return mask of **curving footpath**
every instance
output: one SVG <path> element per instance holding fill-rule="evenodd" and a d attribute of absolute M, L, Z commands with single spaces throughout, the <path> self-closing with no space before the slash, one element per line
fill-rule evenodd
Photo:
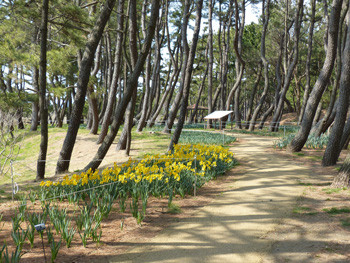
<path fill-rule="evenodd" d="M 233 182 L 231 190 L 224 192 L 218 196 L 208 205 L 200 209 L 190 218 L 181 220 L 173 224 L 158 235 L 124 254 L 111 259 L 110 262 L 215 262 L 221 263 L 228 262 L 278 262 L 269 252 L 274 242 L 265 238 L 267 233 L 274 230 L 282 220 L 290 215 L 297 198 L 304 191 L 298 180 L 307 177 L 310 171 L 306 168 L 298 165 L 269 150 L 273 142 L 273 138 L 237 134 L 239 142 L 230 149 L 235 153 L 236 158 L 245 165 L 245 173 L 237 177 L 237 181 Z M 234 174 L 234 169 L 230 172 Z"/>

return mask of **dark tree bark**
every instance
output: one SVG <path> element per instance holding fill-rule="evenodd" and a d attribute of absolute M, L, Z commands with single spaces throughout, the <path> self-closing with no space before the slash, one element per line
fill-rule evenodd
<path fill-rule="evenodd" d="M 108 21 L 116 0 L 106 0 L 105 4 L 88 39 L 81 62 L 78 79 L 77 88 L 75 99 L 71 115 L 70 123 L 68 129 L 59 157 L 56 168 L 56 174 L 62 173 L 68 170 L 72 153 L 76 139 L 79 128 L 87 90 L 91 70 L 93 62 L 96 49 L 101 38 L 106 24 Z"/>
<path fill-rule="evenodd" d="M 129 44 L 131 63 L 131 70 L 134 70 L 137 62 L 138 57 L 137 42 L 137 0 L 130 0 L 129 3 Z M 129 156 L 131 144 L 131 132 L 134 122 L 133 122 L 136 103 L 137 94 L 137 90 L 135 89 L 131 99 L 126 109 L 124 126 L 122 135 L 119 140 L 121 145 L 125 145 L 125 152 L 126 156 Z M 145 6 L 147 2 L 143 5 Z M 122 149 L 124 148 L 119 148 Z"/>
<path fill-rule="evenodd" d="M 235 30 L 234 45 L 234 49 L 237 61 L 239 65 L 239 66 L 235 68 L 238 69 L 236 76 L 236 80 L 227 97 L 226 104 L 226 110 L 230 110 L 230 105 L 232 101 L 233 96 L 234 96 L 236 91 L 239 87 L 241 83 L 242 78 L 245 67 L 245 62 L 242 57 L 241 54 L 241 44 L 243 32 L 244 25 L 244 21 L 243 20 L 240 24 L 239 11 L 239 7 L 237 1 L 238 0 L 235 0 Z M 235 114 L 236 116 L 236 111 Z"/>
<path fill-rule="evenodd" d="M 241 82 L 242 76 L 244 76 L 239 73 L 242 69 L 242 74 L 244 70 L 245 63 L 241 63 L 240 59 L 236 60 L 236 77 L 238 82 L 239 80 L 239 83 L 235 92 L 234 99 L 235 124 L 236 128 L 242 129 L 241 119 L 240 104 Z M 241 9 L 242 15 L 240 22 L 239 32 L 238 39 L 238 51 L 241 57 L 242 55 L 242 42 L 245 23 L 245 0 L 243 0 Z M 235 19 L 239 18 L 238 12 L 239 8 L 237 1 L 235 0 Z"/>
<path fill-rule="evenodd" d="M 183 98 L 182 93 L 183 95 L 184 82 L 189 54 L 189 49 L 187 39 L 187 29 L 189 21 L 190 11 L 191 2 L 189 1 L 185 1 L 184 3 L 183 18 L 181 30 L 181 39 L 183 52 L 182 57 L 182 65 L 181 72 L 180 85 L 178 93 L 176 95 L 170 110 L 169 115 L 165 124 L 163 131 L 165 133 L 170 133 L 170 132 L 172 128 L 178 111 L 180 106 L 181 99 Z"/>
<path fill-rule="evenodd" d="M 169 98 L 174 91 L 175 85 L 179 76 L 180 71 L 178 66 L 177 66 L 179 54 L 179 46 L 177 46 L 176 57 L 176 59 L 174 63 L 172 59 L 169 65 L 169 73 L 170 71 L 173 63 L 175 64 L 174 68 L 172 71 L 172 73 L 167 85 L 166 86 L 167 88 L 162 97 L 158 106 L 158 107 L 150 119 L 149 124 L 148 123 L 149 127 L 153 126 L 165 103 L 169 94 Z M 167 104 L 168 105 L 171 103 Z"/>
<path fill-rule="evenodd" d="M 135 90 L 137 89 L 138 79 L 142 71 L 151 46 L 154 35 L 156 24 L 157 19 L 159 14 L 159 0 L 153 0 L 152 3 L 151 15 L 149 21 L 147 29 L 148 33 L 146 38 L 142 46 L 142 49 L 139 55 L 133 71 L 129 75 L 128 79 L 126 83 L 126 87 L 124 95 L 121 99 L 117 107 L 110 130 L 102 143 L 93 159 L 85 168 L 85 170 L 90 168 L 94 170 L 98 168 L 115 138 L 121 125 L 126 108 Z"/>
<path fill-rule="evenodd" d="M 116 97 L 118 85 L 118 81 L 120 77 L 121 64 L 122 56 L 122 48 L 124 36 L 123 30 L 124 28 L 124 0 L 119 0 L 118 7 L 118 11 L 117 36 L 115 56 L 113 73 L 110 90 L 108 96 L 108 101 L 101 128 L 100 134 L 97 143 L 101 144 L 108 132 L 108 128 L 110 124 L 114 106 L 116 102 Z"/>
<path fill-rule="evenodd" d="M 247 111 L 245 121 L 246 119 L 245 129 L 249 129 L 249 128 L 251 121 L 253 108 L 258 86 L 259 86 L 261 80 L 262 66 L 260 62 L 259 64 L 258 71 L 256 76 L 256 80 L 255 81 L 249 98 L 247 107 Z"/>
<path fill-rule="evenodd" d="M 90 124 L 89 122 L 90 134 L 96 135 L 98 131 L 99 121 L 98 102 L 98 98 L 94 88 L 94 84 L 90 83 L 88 85 L 87 91 L 89 108 L 90 116 Z M 100 69 L 102 48 L 102 40 L 100 40 L 100 42 L 97 48 L 95 58 L 95 62 L 94 67 L 91 73 L 91 76 L 95 77 Z M 103 77 L 106 79 L 106 76 Z M 103 73 L 102 76 L 104 75 Z"/>
<path fill-rule="evenodd" d="M 306 75 L 306 82 L 304 92 L 303 100 L 301 110 L 299 116 L 299 124 L 301 123 L 305 110 L 306 103 L 308 99 L 310 91 L 310 86 L 311 76 L 310 71 L 311 59 L 313 44 L 313 37 L 315 20 L 316 0 L 311 0 L 311 13 L 309 30 L 308 41 L 308 49 L 307 56 L 305 73 Z"/>
<path fill-rule="evenodd" d="M 343 54 L 342 59 L 342 64 L 340 84 L 340 90 L 338 102 L 336 115 L 334 123 L 329 139 L 326 150 L 325 150 L 322 162 L 322 166 L 328 166 L 335 165 L 338 159 L 340 153 L 342 149 L 341 140 L 338 139 L 342 137 L 348 110 L 349 105 L 350 89 L 349 90 L 350 84 L 350 30 L 348 30 L 346 43 Z M 348 26 L 350 23 L 350 12 L 348 12 Z"/>
<path fill-rule="evenodd" d="M 196 117 L 198 111 L 198 107 L 200 102 L 202 93 L 205 85 L 206 79 L 208 73 L 208 69 L 209 67 L 207 62 L 206 65 L 206 69 L 202 78 L 202 82 L 200 88 L 198 92 L 198 96 L 195 105 L 195 109 L 194 107 L 193 111 L 190 116 L 188 123 L 193 123 Z M 206 56 L 204 57 L 207 57 L 207 50 L 206 51 Z"/>
<path fill-rule="evenodd" d="M 331 187 L 336 188 L 350 187 L 350 154 L 348 154 L 338 174 L 334 179 L 332 183 Z"/>
<path fill-rule="evenodd" d="M 266 47 L 265 42 L 267 29 L 268 27 L 269 19 L 270 11 L 269 13 L 270 0 L 267 0 L 266 5 L 264 0 L 263 1 L 262 17 L 263 27 L 261 39 L 261 59 L 263 63 L 264 67 L 264 89 L 258 104 L 254 111 L 253 115 L 250 121 L 249 130 L 249 131 L 253 131 L 255 127 L 255 123 L 259 113 L 265 101 L 267 94 L 269 86 L 269 76 L 268 78 L 269 71 L 268 66 L 269 68 L 269 63 L 266 58 Z"/>
<path fill-rule="evenodd" d="M 40 32 L 40 49 L 39 78 L 40 82 L 39 89 L 40 118 L 41 132 L 41 138 L 39 154 L 37 162 L 37 172 L 36 179 L 39 180 L 44 179 L 45 175 L 46 159 L 47 155 L 48 141 L 48 107 L 46 97 L 46 87 L 47 51 L 48 18 L 49 6 L 49 0 L 43 0 L 42 5 L 41 23 Z"/>
<path fill-rule="evenodd" d="M 185 120 L 187 110 L 189 93 L 190 89 L 190 85 L 193 67 L 194 58 L 195 58 L 196 51 L 199 35 L 202 11 L 203 0 L 198 0 L 197 5 L 196 18 L 194 31 L 192 41 L 192 43 L 189 54 L 186 68 L 183 92 L 183 98 L 180 113 L 178 124 L 175 130 L 170 143 L 168 150 L 173 150 L 174 145 L 178 143 L 182 130 Z M 189 0 L 185 0 L 185 5 L 189 2 Z"/>
<path fill-rule="evenodd" d="M 315 136 L 319 137 L 331 124 L 333 122 L 335 115 L 335 106 L 340 82 L 342 63 L 341 64 L 342 56 L 342 33 L 343 23 L 345 19 L 349 5 L 348 7 L 348 1 L 347 4 L 345 8 L 341 8 L 344 10 L 340 20 L 339 30 L 338 33 L 337 50 L 337 54 L 336 63 L 337 67 L 335 79 L 333 87 L 330 98 L 330 100 L 326 114 L 318 124 L 315 132 Z M 345 38 L 343 39 L 346 39 L 346 35 Z"/>
<path fill-rule="evenodd" d="M 285 63 L 287 64 L 285 67 L 287 71 L 286 72 L 283 86 L 275 112 L 273 116 L 272 121 L 270 128 L 270 131 L 278 131 L 278 124 L 282 114 L 286 94 L 290 86 L 291 78 L 292 80 L 294 70 L 298 62 L 299 52 L 299 48 L 300 30 L 302 21 L 303 13 L 303 0 L 299 0 L 297 6 L 296 13 L 294 21 L 294 44 L 292 53 L 294 56 L 291 63 L 288 55 L 287 44 L 285 46 Z M 285 41 L 287 41 L 287 24 L 286 26 L 285 37 Z"/>
<path fill-rule="evenodd" d="M 329 22 L 328 33 L 328 46 L 325 60 L 322 69 L 311 93 L 306 106 L 304 116 L 301 125 L 301 127 L 289 146 L 289 148 L 292 152 L 296 152 L 301 151 L 309 135 L 317 107 L 321 99 L 321 97 L 328 82 L 333 69 L 336 54 L 339 25 L 340 16 L 342 4 L 342 0 L 333 0 L 332 9 Z"/>
<path fill-rule="evenodd" d="M 212 113 L 213 111 L 213 99 L 212 95 L 213 91 L 213 63 L 214 59 L 213 50 L 213 30 L 212 23 L 213 7 L 215 4 L 215 0 L 209 0 L 208 5 L 208 10 L 209 14 L 208 23 L 209 30 L 208 37 L 208 51 L 209 55 L 208 62 L 208 114 Z M 209 128 L 211 124 L 211 120 L 208 120 L 208 128 Z"/>

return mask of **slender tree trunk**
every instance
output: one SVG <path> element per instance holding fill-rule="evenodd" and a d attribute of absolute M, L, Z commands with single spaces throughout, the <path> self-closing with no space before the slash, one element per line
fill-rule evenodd
<path fill-rule="evenodd" d="M 292 61 L 290 64 L 288 58 L 285 58 L 285 63 L 290 65 L 286 66 L 287 71 L 285 75 L 284 83 L 274 115 L 272 119 L 272 123 L 270 127 L 270 131 L 278 131 L 278 124 L 282 114 L 284 103 L 287 91 L 288 91 L 293 74 L 295 68 L 298 62 L 299 50 L 299 42 L 300 36 L 299 38 L 303 14 L 303 0 L 299 0 L 298 3 L 297 10 L 295 18 L 295 24 L 294 43 L 293 52 L 294 56 Z M 285 46 L 285 52 L 287 57 L 288 57 L 287 53 L 287 46 Z M 287 34 L 285 33 L 286 38 Z"/>
<path fill-rule="evenodd" d="M 202 11 L 203 0 L 198 0 L 197 5 L 196 19 L 194 31 L 192 41 L 192 43 L 188 58 L 188 62 L 186 63 L 185 80 L 184 79 L 183 98 L 181 108 L 178 125 L 177 126 L 172 137 L 170 144 L 168 148 L 169 150 L 173 150 L 174 145 L 178 143 L 181 133 L 185 120 L 187 110 L 189 93 L 190 89 L 190 85 L 193 67 L 194 58 L 195 58 L 196 51 L 199 35 Z M 189 0 L 185 0 L 185 5 L 186 5 Z"/>
<path fill-rule="evenodd" d="M 214 59 L 213 50 L 213 32 L 212 23 L 213 7 L 215 4 L 215 0 L 209 0 L 208 4 L 209 8 L 208 13 L 209 11 L 208 25 L 209 29 L 208 38 L 208 49 L 209 54 L 208 67 L 208 114 L 212 113 L 213 111 L 213 100 L 212 96 L 213 90 L 213 63 Z M 208 128 L 210 128 L 211 122 L 211 120 L 208 120 Z"/>
<path fill-rule="evenodd" d="M 32 107 L 32 113 L 31 126 L 30 130 L 32 131 L 36 131 L 38 126 L 39 120 L 39 102 L 36 97 L 34 102 L 33 100 Z M 33 87 L 34 89 L 38 94 L 39 90 L 39 71 L 37 67 L 33 67 Z"/>
<path fill-rule="evenodd" d="M 177 113 L 180 106 L 181 99 L 183 98 L 183 94 L 184 82 L 186 71 L 189 53 L 189 49 L 187 39 L 187 30 L 189 19 L 190 10 L 191 2 L 187 0 L 184 2 L 183 19 L 181 33 L 182 44 L 183 52 L 183 62 L 181 72 L 180 85 L 179 90 L 175 98 L 170 110 L 169 115 L 164 127 L 163 132 L 166 133 L 170 133 L 171 130 L 173 126 Z"/>
<path fill-rule="evenodd" d="M 332 9 L 329 22 L 328 33 L 328 46 L 326 56 L 323 67 L 316 82 L 308 100 L 305 110 L 304 116 L 301 125 L 301 127 L 289 146 L 289 148 L 292 152 L 296 152 L 301 151 L 309 135 L 317 107 L 321 99 L 321 97 L 328 82 L 333 69 L 337 46 L 337 42 L 339 26 L 340 15 L 342 4 L 342 0 L 333 0 Z"/>
<path fill-rule="evenodd" d="M 40 34 L 41 37 L 40 42 L 40 52 L 39 77 L 40 81 L 39 90 L 40 117 L 41 133 L 41 138 L 39 154 L 37 162 L 37 172 L 36 179 L 39 180 L 44 179 L 45 175 L 46 159 L 47 155 L 48 141 L 48 107 L 46 97 L 46 86 L 47 52 L 47 36 L 49 4 L 49 0 L 43 0 L 42 4 L 42 8 Z"/>
<path fill-rule="evenodd" d="M 263 129 L 265 123 L 268 117 L 268 116 L 272 114 L 275 106 L 273 105 L 275 104 L 271 104 L 267 111 L 264 113 L 261 119 L 259 127 L 260 130 Z"/>
<path fill-rule="evenodd" d="M 196 115 L 197 115 L 199 103 L 201 98 L 202 92 L 204 88 L 207 75 L 208 71 L 208 63 L 206 63 L 207 65 L 204 75 L 202 79 L 202 82 L 200 88 L 198 92 L 198 96 L 195 105 L 195 107 L 191 115 L 190 116 L 188 123 L 193 123 Z"/>
<path fill-rule="evenodd" d="M 232 99 L 236 91 L 239 87 L 243 76 L 243 74 L 245 67 L 245 62 L 242 57 L 240 48 L 241 44 L 242 36 L 243 32 L 244 24 L 244 16 L 239 27 L 240 20 L 239 17 L 239 7 L 237 1 L 238 0 L 235 0 L 235 30 L 234 45 L 234 49 L 237 60 L 240 65 L 240 67 L 238 67 L 239 71 L 236 77 L 236 80 L 227 97 L 226 104 L 226 110 L 230 110 L 230 105 L 232 101 Z M 243 6 L 245 10 L 245 3 Z"/>
<path fill-rule="evenodd" d="M 303 100 L 298 122 L 300 124 L 302 120 L 305 110 L 306 103 L 308 99 L 310 91 L 311 74 L 310 73 L 311 58 L 313 45 L 313 37 L 315 20 L 316 0 L 311 0 L 311 13 L 309 30 L 308 41 L 308 48 L 305 73 L 306 75 L 306 82 L 304 92 Z"/>
<path fill-rule="evenodd" d="M 125 92 L 119 103 L 115 112 L 114 118 L 109 132 L 102 143 L 93 159 L 85 168 L 85 170 L 90 169 L 97 169 L 99 165 L 100 165 L 108 150 L 115 138 L 121 125 L 126 108 L 135 90 L 137 89 L 138 79 L 142 71 L 151 46 L 154 35 L 156 24 L 157 19 L 159 14 L 159 0 L 152 0 L 152 6 L 151 13 L 147 30 L 147 36 L 143 43 L 141 51 L 139 55 L 133 71 L 129 75 Z"/>
<path fill-rule="evenodd" d="M 100 134 L 97 142 L 98 144 L 102 143 L 108 132 L 108 128 L 110 124 L 114 106 L 116 102 L 116 97 L 118 85 L 118 81 L 120 77 L 121 66 L 122 60 L 122 48 L 124 36 L 123 30 L 124 28 L 124 0 L 119 0 L 118 6 L 118 10 L 117 37 L 115 54 L 114 65 L 114 69 L 111 84 L 110 91 L 108 95 L 108 101 L 101 128 Z"/>
<path fill-rule="evenodd" d="M 81 63 L 78 80 L 77 86 L 77 90 L 73 107 L 69 127 L 62 148 L 59 155 L 59 159 L 57 163 L 56 174 L 62 173 L 68 170 L 72 153 L 76 139 L 80 124 L 80 122 L 85 101 L 86 94 L 92 66 L 96 49 L 101 38 L 106 24 L 108 21 L 116 0 L 106 0 L 105 4 L 101 12 L 91 33 L 87 42 Z"/>
<path fill-rule="evenodd" d="M 137 41 L 137 0 L 130 0 L 129 5 L 129 45 L 131 61 L 131 70 L 134 70 L 138 58 Z M 130 152 L 131 142 L 131 132 L 133 125 L 134 113 L 136 104 L 137 92 L 136 88 L 133 93 L 132 97 L 127 107 L 125 115 L 124 135 L 127 135 L 120 138 L 121 144 L 126 144 L 125 150 L 125 154 L 128 156 Z"/>
<path fill-rule="evenodd" d="M 245 129 L 248 129 L 250 125 L 250 123 L 252 123 L 251 119 L 252 117 L 252 113 L 254 104 L 254 100 L 256 96 L 258 86 L 259 86 L 261 79 L 261 73 L 262 69 L 261 64 L 260 62 L 259 65 L 256 79 L 251 92 L 248 102 L 246 117 L 246 120 Z"/>
<path fill-rule="evenodd" d="M 269 71 L 269 63 L 266 58 L 266 47 L 265 43 L 266 35 L 267 30 L 269 21 L 269 14 L 270 0 L 267 0 L 266 4 L 265 5 L 265 0 L 263 2 L 262 17 L 263 27 L 261 39 L 261 59 L 263 63 L 264 67 L 264 89 L 258 104 L 254 111 L 253 115 L 251 119 L 249 127 L 249 131 L 253 131 L 255 127 L 255 123 L 257 119 L 259 113 L 265 101 L 267 94 L 269 86 L 269 79 L 268 75 Z"/>

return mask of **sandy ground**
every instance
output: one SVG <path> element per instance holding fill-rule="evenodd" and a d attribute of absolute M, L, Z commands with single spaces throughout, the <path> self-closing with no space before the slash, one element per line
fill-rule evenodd
<path fill-rule="evenodd" d="M 232 262 L 277 262 L 350 262 L 350 228 L 341 227 L 340 220 L 349 215 L 328 215 L 323 208 L 350 206 L 350 190 L 328 195 L 324 191 L 331 181 L 334 174 L 334 168 L 326 169 L 320 168 L 319 161 L 309 162 L 304 158 L 273 150 L 271 146 L 274 138 L 235 134 L 239 140 L 231 149 L 241 164 L 230 171 L 224 176 L 210 182 L 200 190 L 197 197 L 176 198 L 175 203 L 182 208 L 182 213 L 174 215 L 163 213 L 166 209 L 166 200 L 151 199 L 147 217 L 141 226 L 137 225 L 134 219 L 118 213 L 112 213 L 103 226 L 103 245 L 99 247 L 92 243 L 88 244 L 87 248 L 82 247 L 78 236 L 71 249 L 61 248 L 57 262 Z M 90 158 L 93 153 L 89 150 L 95 145 L 92 137 L 78 139 L 75 158 Z M 40 252 L 41 244 L 37 243 L 34 249 L 27 251 L 23 258 L 24 262 L 43 262 Z M 126 157 L 112 149 L 107 161 L 123 161 Z M 125 225 L 124 230 L 120 230 L 121 219 Z M 297 213 L 293 212 L 298 207 L 304 208 Z M 134 155 L 140 149 L 136 143 Z M 11 228 L 10 220 L 7 220 L 7 229 Z M 3 230 L 0 234 L 0 239 L 6 235 Z M 51 148 L 52 154 L 60 147 Z"/>
<path fill-rule="evenodd" d="M 183 219 L 173 224 L 153 239 L 140 243 L 123 255 L 112 258 L 109 262 L 275 262 L 275 257 L 269 253 L 275 241 L 267 237 L 267 234 L 274 231 L 284 218 L 289 216 L 298 197 L 302 194 L 303 188 L 299 183 L 302 178 L 308 177 L 310 170 L 305 167 L 291 162 L 287 159 L 277 155 L 266 149 L 271 148 L 273 139 L 265 137 L 254 137 L 240 134 L 236 136 L 242 141 L 230 149 L 236 154 L 236 158 L 247 167 L 246 172 L 238 178 L 236 182 L 232 183 L 231 190 L 222 193 L 213 202 L 199 210 L 190 218 Z"/>

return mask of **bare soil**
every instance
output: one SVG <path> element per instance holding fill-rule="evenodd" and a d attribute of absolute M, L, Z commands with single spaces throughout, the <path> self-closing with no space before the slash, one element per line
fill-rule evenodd
<path fill-rule="evenodd" d="M 85 249 L 77 232 L 70 248 L 66 249 L 63 241 L 56 262 L 279 262 L 350 262 L 350 227 L 341 223 L 350 220 L 350 214 L 329 214 L 324 209 L 350 207 L 350 190 L 329 190 L 329 186 L 337 171 L 333 168 L 321 168 L 319 159 L 323 152 L 309 150 L 300 156 L 272 149 L 273 138 L 237 134 L 238 140 L 231 149 L 241 164 L 230 171 L 226 175 L 208 183 L 199 190 L 196 197 L 188 196 L 184 199 L 178 198 L 173 202 L 181 208 L 181 213 L 175 214 L 169 213 L 166 199 L 150 198 L 146 219 L 139 226 L 129 212 L 119 213 L 117 203 L 107 220 L 102 223 L 103 235 L 100 246 L 89 241 Z M 0 209 L 4 212 L 3 225 L 0 232 L 0 245 L 6 240 L 10 251 L 14 248 L 10 232 L 11 227 L 12 202 L 1 203 Z M 33 250 L 27 242 L 23 248 L 24 254 L 21 262 L 44 262 L 41 240 L 36 234 Z M 80 151 L 85 156 L 93 154 L 88 151 L 95 142 L 83 139 L 77 147 L 77 157 Z M 45 236 L 44 240 L 46 255 L 49 261 L 50 249 Z M 112 151 L 110 158 L 117 157 Z"/>

